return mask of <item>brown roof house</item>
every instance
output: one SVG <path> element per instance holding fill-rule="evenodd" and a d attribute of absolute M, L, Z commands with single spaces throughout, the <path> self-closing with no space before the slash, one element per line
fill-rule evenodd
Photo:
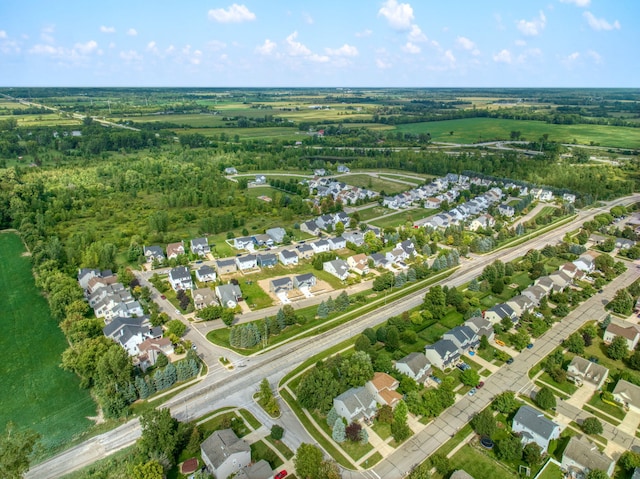
<path fill-rule="evenodd" d="M 614 473 L 615 461 L 598 449 L 596 445 L 583 438 L 576 436 L 572 436 L 563 453 L 561 465 L 561 469 L 569 473 L 573 477 L 583 477 L 587 475 L 589 471 L 596 470 L 601 470 L 605 472 L 610 476 Z"/>
<path fill-rule="evenodd" d="M 629 351 L 634 350 L 640 339 L 640 331 L 637 326 L 633 325 L 626 328 L 614 323 L 610 323 L 607 327 L 604 333 L 603 340 L 606 343 L 611 343 L 615 337 L 620 336 L 625 337 Z"/>
<path fill-rule="evenodd" d="M 351 271 L 353 271 L 361 275 L 365 275 L 369 273 L 369 269 L 368 260 L 367 256 L 362 253 L 351 256 L 347 258 L 347 263 Z"/>
<path fill-rule="evenodd" d="M 185 254 L 185 250 L 184 243 L 182 240 L 181 242 L 168 244 L 166 249 L 167 251 L 167 258 L 170 259 L 174 259 L 181 255 Z"/>
<path fill-rule="evenodd" d="M 402 395 L 396 391 L 399 385 L 399 381 L 386 373 L 376 372 L 373 378 L 365 384 L 366 389 L 375 397 L 377 403 L 381 405 L 387 405 L 394 407 L 402 399 Z"/>
<path fill-rule="evenodd" d="M 236 474 L 251 463 L 251 450 L 249 444 L 243 440 L 238 438 L 232 429 L 217 430 L 207 438 L 201 445 L 201 455 L 210 473 L 214 474 L 217 479 L 226 479 L 233 474 Z"/>
<path fill-rule="evenodd" d="M 157 360 L 160 355 L 168 356 L 174 353 L 174 348 L 172 342 L 167 338 L 161 337 L 163 338 L 150 338 L 137 345 L 137 348 L 139 352 L 138 359 L 139 365 L 143 372 L 149 367 L 155 365 Z"/>

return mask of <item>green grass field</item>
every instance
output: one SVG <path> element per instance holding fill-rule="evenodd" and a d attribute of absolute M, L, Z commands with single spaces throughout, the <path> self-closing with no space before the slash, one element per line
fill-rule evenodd
<path fill-rule="evenodd" d="M 576 125 L 554 125 L 539 121 L 526 121 L 503 119 L 481 118 L 463 119 L 398 125 L 396 130 L 408 133 L 430 133 L 433 141 L 441 141 L 455 143 L 474 143 L 495 140 L 509 140 L 511 131 L 521 131 L 521 138 L 530 141 L 535 141 L 545 134 L 549 134 L 549 140 L 565 143 L 571 143 L 575 140 L 579 144 L 584 144 L 588 145 L 593 142 L 598 145 L 625 148 L 640 148 L 640 129 L 635 128 L 580 124 Z M 449 135 L 452 130 L 454 135 Z"/>
<path fill-rule="evenodd" d="M 86 417 L 96 415 L 96 406 L 88 392 L 79 388 L 79 379 L 72 373 L 62 370 L 59 366 L 62 353 L 66 347 L 64 335 L 50 315 L 47 302 L 35 285 L 31 270 L 31 263 L 28 257 L 20 256 L 25 250 L 19 237 L 12 233 L 2 233 L 0 237 L 0 287 L 4 293 L 0 297 L 0 325 L 3 331 L 0 341 L 0 348 L 3 352 L 1 374 L 4 386 L 0 390 L 0 425 L 3 429 L 7 421 L 13 421 L 21 428 L 30 428 L 42 434 L 42 455 L 46 455 L 52 449 L 66 443 L 74 437 L 86 431 L 93 423 Z"/>
<path fill-rule="evenodd" d="M 389 179 L 378 178 L 363 174 L 359 174 L 355 173 L 340 177 L 339 179 L 350 185 L 373 190 L 377 192 L 384 191 L 387 195 L 391 195 L 409 190 L 412 186 L 396 182 Z"/>
<path fill-rule="evenodd" d="M 403 225 L 408 221 L 412 223 L 415 221 L 437 214 L 437 211 L 418 207 L 413 209 L 398 212 L 398 213 L 388 216 L 379 220 L 374 220 L 370 223 L 381 228 L 392 227 L 397 227 Z"/>
<path fill-rule="evenodd" d="M 497 477 L 504 478 L 517 478 L 516 474 L 512 472 L 504 466 L 491 458 L 488 454 L 481 452 L 469 445 L 465 445 L 457 452 L 452 456 L 451 461 L 452 469 L 462 469 L 469 473 L 476 479 L 493 479 Z"/>

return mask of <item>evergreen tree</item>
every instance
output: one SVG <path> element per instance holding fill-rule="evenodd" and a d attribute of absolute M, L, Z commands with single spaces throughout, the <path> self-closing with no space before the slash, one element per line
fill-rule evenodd
<path fill-rule="evenodd" d="M 155 386 L 156 391 L 161 391 L 165 389 L 166 387 L 166 382 L 165 378 L 164 369 L 159 369 L 154 372 L 153 378 Z"/>
<path fill-rule="evenodd" d="M 327 301 L 326 303 L 329 313 L 336 311 L 335 301 L 333 300 L 331 296 L 330 296 Z"/>
<path fill-rule="evenodd" d="M 166 367 L 164 372 L 165 374 L 165 379 L 167 384 L 167 388 L 173 385 L 177 380 L 177 376 L 176 367 L 172 364 L 174 363 L 169 363 Z"/>
<path fill-rule="evenodd" d="M 345 290 L 336 298 L 335 302 L 335 306 L 337 311 L 343 311 L 349 307 L 350 301 L 348 295 Z"/>
<path fill-rule="evenodd" d="M 367 444 L 369 441 L 369 436 L 367 430 L 364 428 L 362 428 L 360 432 L 360 443 L 363 444 Z"/>
<path fill-rule="evenodd" d="M 135 379 L 135 385 L 138 392 L 138 394 L 141 399 L 145 399 L 150 396 L 150 393 L 149 388 L 146 382 L 142 376 L 137 376 Z"/>
<path fill-rule="evenodd" d="M 342 419 L 339 417 L 334 423 L 332 434 L 332 439 L 338 443 L 341 443 L 345 441 L 346 437 L 346 428 Z"/>
<path fill-rule="evenodd" d="M 319 305 L 317 311 L 317 313 L 318 317 L 322 318 L 326 318 L 329 314 L 329 309 L 325 302 L 323 300 Z"/>
<path fill-rule="evenodd" d="M 336 422 L 340 417 L 334 407 L 332 407 L 327 414 L 326 420 L 327 424 L 330 428 L 334 426 Z"/>
<path fill-rule="evenodd" d="M 407 282 L 415 282 L 417 279 L 416 270 L 413 268 L 409 268 L 407 272 Z"/>

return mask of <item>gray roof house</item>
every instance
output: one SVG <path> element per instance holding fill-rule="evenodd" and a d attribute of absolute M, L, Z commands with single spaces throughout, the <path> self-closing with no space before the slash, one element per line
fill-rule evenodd
<path fill-rule="evenodd" d="M 605 367 L 583 358 L 579 356 L 575 356 L 567 367 L 567 374 L 569 379 L 575 383 L 578 384 L 587 382 L 595 386 L 596 389 L 601 389 L 605 382 L 608 376 L 609 370 Z"/>
<path fill-rule="evenodd" d="M 196 272 L 196 279 L 201 282 L 207 282 L 216 280 L 216 272 L 211 266 L 207 265 L 202 265 Z"/>
<path fill-rule="evenodd" d="M 216 268 L 219 274 L 227 274 L 232 273 L 237 271 L 237 266 L 235 258 L 229 258 L 225 259 L 220 259 L 216 260 Z"/>
<path fill-rule="evenodd" d="M 148 338 L 156 338 L 162 336 L 162 328 L 156 329 L 152 328 L 148 316 L 143 316 L 134 318 L 122 318 L 118 317 L 114 319 L 103 328 L 103 334 L 107 337 L 112 339 L 123 347 L 132 356 L 138 354 L 138 345 Z"/>
<path fill-rule="evenodd" d="M 640 411 L 640 387 L 625 380 L 620 379 L 617 383 L 612 393 L 615 401 L 621 404 L 623 407 L 628 408 L 634 412 L 639 413 Z"/>
<path fill-rule="evenodd" d="M 238 285 L 233 284 L 229 283 L 224 285 L 216 286 L 215 291 L 218 298 L 220 302 L 223 307 L 231 308 L 235 308 L 238 304 L 238 300 L 242 297 L 241 291 Z"/>
<path fill-rule="evenodd" d="M 271 267 L 277 265 L 278 261 L 278 259 L 275 254 L 269 253 L 265 254 L 259 255 L 257 257 L 257 264 L 262 268 L 267 267 Z"/>
<path fill-rule="evenodd" d="M 561 464 L 561 469 L 573 475 L 572 477 L 584 477 L 592 470 L 601 470 L 607 473 L 608 477 L 612 475 L 615 467 L 615 461 L 605 454 L 600 451 L 597 446 L 586 439 L 578 436 L 572 436 L 563 453 Z"/>
<path fill-rule="evenodd" d="M 546 453 L 549 443 L 553 439 L 559 439 L 561 430 L 560 425 L 546 418 L 543 413 L 529 406 L 525 405 L 520 407 L 514 417 L 512 427 L 512 431 L 520 435 L 523 445 L 533 442 L 537 444 L 541 448 L 543 453 Z"/>
<path fill-rule="evenodd" d="M 533 302 L 528 296 L 522 295 L 518 295 L 508 300 L 505 304 L 512 308 L 515 313 L 517 317 L 521 317 L 523 313 L 532 310 L 535 306 Z"/>
<path fill-rule="evenodd" d="M 335 250 L 339 249 L 346 248 L 346 241 L 344 237 L 340 236 L 337 237 L 328 239 L 330 250 Z"/>
<path fill-rule="evenodd" d="M 313 248 L 310 244 L 303 244 L 301 245 L 297 245 L 296 247 L 299 257 L 303 259 L 307 259 L 312 258 L 315 254 L 315 252 Z"/>
<path fill-rule="evenodd" d="M 330 245 L 328 241 L 323 239 L 321 239 L 311 243 L 312 248 L 313 248 L 315 253 L 328 252 L 330 251 Z"/>
<path fill-rule="evenodd" d="M 225 176 L 226 175 L 237 174 L 238 172 L 236 168 L 234 167 L 226 167 L 224 171 Z"/>
<path fill-rule="evenodd" d="M 310 288 L 316 285 L 317 281 L 316 277 L 311 273 L 304 274 L 298 275 L 293 278 L 293 283 L 294 287 L 299 289 L 304 288 Z"/>
<path fill-rule="evenodd" d="M 282 292 L 287 292 L 292 290 L 294 286 L 293 282 L 290 277 L 285 277 L 281 278 L 277 278 L 270 281 L 270 291 L 276 293 L 276 294 Z"/>
<path fill-rule="evenodd" d="M 328 262 L 323 263 L 323 270 L 326 271 L 339 279 L 343 281 L 346 280 L 349 275 L 349 267 L 346 261 L 340 259 L 336 259 Z"/>
<path fill-rule="evenodd" d="M 461 469 L 453 472 L 449 478 L 450 479 L 473 479 L 475 478 L 465 471 Z"/>
<path fill-rule="evenodd" d="M 494 324 L 499 323 L 503 318 L 508 317 L 513 321 L 517 320 L 517 316 L 514 310 L 507 304 L 501 303 L 487 310 L 483 313 L 483 317 L 488 320 Z"/>
<path fill-rule="evenodd" d="M 269 464 L 266 460 L 262 459 L 247 466 L 239 471 L 235 474 L 234 479 L 272 479 L 274 476 L 274 472 Z"/>
<path fill-rule="evenodd" d="M 414 352 L 395 362 L 395 369 L 413 379 L 419 384 L 423 384 L 426 382 L 432 371 L 431 365 L 424 354 Z"/>
<path fill-rule="evenodd" d="M 172 287 L 175 291 L 182 290 L 193 289 L 193 283 L 189 269 L 185 266 L 178 266 L 178 267 L 171 269 L 168 276 L 169 281 Z"/>
<path fill-rule="evenodd" d="M 280 227 L 275 227 L 277 228 L 271 228 L 266 230 L 265 233 L 270 236 L 274 243 L 282 243 L 283 240 L 286 233 L 285 229 Z"/>
<path fill-rule="evenodd" d="M 333 405 L 337 413 L 349 423 L 355 421 L 359 421 L 363 419 L 367 420 L 372 418 L 376 415 L 377 404 L 374 396 L 364 387 L 359 387 L 350 389 L 333 399 Z"/>
<path fill-rule="evenodd" d="M 316 222 L 312 220 L 304 222 L 300 225 L 300 230 L 307 233 L 312 235 L 317 236 L 320 234 L 320 229 Z"/>
<path fill-rule="evenodd" d="M 411 240 L 406 240 L 401 242 L 396 246 L 399 247 L 406 252 L 405 253 L 409 256 L 414 255 L 415 255 L 416 251 L 415 246 Z"/>
<path fill-rule="evenodd" d="M 455 365 L 459 360 L 461 356 L 460 350 L 458 348 L 455 343 L 450 340 L 442 339 L 431 345 L 427 345 L 425 348 L 425 356 L 432 365 L 442 370 L 448 369 L 455 366 Z"/>
<path fill-rule="evenodd" d="M 252 269 L 257 267 L 257 259 L 256 255 L 250 254 L 245 256 L 237 257 L 235 259 L 237 265 L 240 270 L 245 270 Z"/>
<path fill-rule="evenodd" d="M 217 430 L 201 444 L 201 456 L 210 473 L 214 474 L 217 479 L 226 479 L 233 474 L 238 472 L 243 468 L 249 465 L 251 461 L 251 450 L 249 444 L 243 440 L 238 438 L 232 429 Z"/>
<path fill-rule="evenodd" d="M 150 263 L 154 261 L 164 261 L 165 257 L 163 249 L 159 246 L 148 246 L 150 247 L 143 246 L 143 253 L 146 259 L 146 261 Z"/>
<path fill-rule="evenodd" d="M 522 291 L 522 295 L 529 297 L 533 303 L 537 306 L 539 306 L 542 299 L 547 295 L 547 291 L 539 285 L 535 285 L 527 288 Z"/>
<path fill-rule="evenodd" d="M 352 232 L 344 232 L 342 236 L 348 242 L 352 243 L 356 246 L 360 246 L 364 244 L 364 235 L 362 232 L 358 231 L 354 231 Z"/>
<path fill-rule="evenodd" d="M 289 265 L 297 265 L 299 261 L 298 255 L 295 251 L 291 250 L 285 250 L 280 251 L 279 255 L 279 259 L 282 264 L 286 266 Z"/>
<path fill-rule="evenodd" d="M 255 245 L 260 246 L 265 246 L 270 247 L 274 245 L 274 241 L 273 241 L 272 237 L 266 234 L 257 234 L 253 236 L 252 237 L 253 241 Z"/>
<path fill-rule="evenodd" d="M 478 347 L 479 343 L 479 338 L 476 334 L 473 329 L 466 325 L 461 325 L 455 327 L 443 334 L 442 338 L 453 342 L 458 348 L 462 354 L 463 354 Z"/>
<path fill-rule="evenodd" d="M 490 342 L 493 338 L 495 333 L 492 323 L 486 319 L 479 316 L 474 316 L 463 323 L 474 331 L 478 338 L 480 338 L 485 335 Z"/>
<path fill-rule="evenodd" d="M 233 243 L 233 247 L 236 249 L 240 249 L 238 250 L 245 249 L 252 250 L 255 244 L 253 239 L 254 238 L 246 236 L 248 237 L 240 237 L 234 238 Z"/>

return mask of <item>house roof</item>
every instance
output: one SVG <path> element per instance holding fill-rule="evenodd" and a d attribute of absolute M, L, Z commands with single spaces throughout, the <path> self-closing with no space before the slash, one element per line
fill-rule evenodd
<path fill-rule="evenodd" d="M 346 239 L 344 237 L 340 236 L 334 238 L 330 238 L 328 241 L 331 243 L 336 244 L 346 243 Z"/>
<path fill-rule="evenodd" d="M 250 447 L 246 442 L 238 438 L 231 428 L 216 431 L 203 442 L 201 446 L 202 453 L 206 455 L 215 468 L 219 467 L 232 455 L 236 453 L 246 452 L 250 452 Z"/>
<path fill-rule="evenodd" d="M 396 362 L 396 364 L 401 363 L 406 364 L 413 373 L 417 375 L 420 371 L 428 366 L 430 366 L 429 362 L 424 354 L 416 352 L 413 352 Z"/>
<path fill-rule="evenodd" d="M 170 256 L 174 254 L 178 255 L 184 253 L 184 246 L 182 242 L 177 242 L 179 243 L 172 243 L 167 245 L 167 255 Z"/>
<path fill-rule="evenodd" d="M 633 384 L 623 379 L 620 379 L 612 392 L 614 396 L 619 396 L 625 399 L 625 401 L 632 405 L 636 407 L 640 407 L 640 387 Z"/>
<path fill-rule="evenodd" d="M 236 265 L 235 260 L 236 259 L 231 258 L 229 259 L 220 259 L 216 260 L 216 265 L 218 269 Z"/>
<path fill-rule="evenodd" d="M 458 355 L 458 349 L 456 345 L 450 340 L 446 339 L 442 339 L 431 345 L 427 345 L 424 349 L 431 349 L 436 351 L 440 356 L 440 357 L 445 358 L 449 355 L 453 354 L 454 355 Z"/>
<path fill-rule="evenodd" d="M 477 339 L 475 332 L 468 326 L 463 324 L 464 325 L 457 326 L 453 328 L 443 335 L 451 335 L 460 342 L 463 343 Z"/>
<path fill-rule="evenodd" d="M 616 336 L 622 336 L 627 339 L 633 341 L 640 332 L 635 326 L 623 327 L 618 325 L 614 323 L 610 323 L 606 328 L 606 332 L 610 333 Z"/>
<path fill-rule="evenodd" d="M 585 379 L 596 383 L 600 381 L 602 377 L 606 376 L 609 372 L 607 368 L 579 356 L 575 356 L 572 360 L 568 367 L 577 370 Z"/>
<path fill-rule="evenodd" d="M 496 305 L 488 310 L 489 311 L 494 312 L 501 318 L 509 317 L 513 317 L 515 315 L 515 311 L 507 304 L 506 303 L 503 303 Z"/>
<path fill-rule="evenodd" d="M 234 479 L 270 479 L 273 477 L 274 473 L 269 464 L 266 460 L 262 459 L 241 469 L 235 474 Z"/>
<path fill-rule="evenodd" d="M 202 265 L 197 271 L 199 275 L 200 276 L 204 276 L 209 275 L 215 273 L 215 271 L 211 266 L 207 265 Z"/>
<path fill-rule="evenodd" d="M 315 276 L 311 273 L 306 273 L 304 274 L 303 274 L 295 276 L 295 280 L 300 283 L 309 281 L 315 278 Z"/>
<path fill-rule="evenodd" d="M 299 245 L 297 248 L 299 252 L 302 252 L 313 251 L 313 247 L 309 244 L 302 244 L 304 245 Z"/>
<path fill-rule="evenodd" d="M 153 349 L 161 351 L 163 349 L 171 347 L 172 343 L 170 339 L 162 337 L 164 338 L 151 338 L 147 339 L 138 345 L 138 350 L 141 352 L 146 352 Z"/>
<path fill-rule="evenodd" d="M 263 263 L 266 262 L 277 262 L 277 258 L 275 254 L 269 253 L 265 253 L 267 254 L 258 255 L 258 260 Z"/>
<path fill-rule="evenodd" d="M 326 240 L 323 239 L 319 240 L 315 241 L 317 242 L 311 243 L 316 245 L 316 247 L 328 246 L 329 244 L 330 243 Z"/>
<path fill-rule="evenodd" d="M 126 318 L 116 317 L 108 324 L 103 328 L 103 332 L 105 336 L 111 337 L 115 334 L 121 329 L 125 327 L 143 328 L 149 330 L 149 316 L 142 316 L 140 317 L 130 318 Z"/>
<path fill-rule="evenodd" d="M 350 258 L 356 263 L 361 263 L 366 265 L 368 261 L 367 256 L 363 253 L 361 253 L 359 254 L 354 255 Z"/>
<path fill-rule="evenodd" d="M 572 436 L 564 451 L 563 456 L 572 460 L 576 463 L 590 470 L 597 470 L 608 471 L 613 460 L 598 449 L 596 445 L 581 437 Z"/>
<path fill-rule="evenodd" d="M 179 266 L 174 268 L 169 272 L 169 276 L 171 280 L 178 281 L 187 280 L 191 280 L 191 276 L 189 270 L 186 266 Z"/>
<path fill-rule="evenodd" d="M 473 479 L 475 478 L 466 472 L 467 471 L 461 470 L 456 470 L 451 474 L 450 479 Z"/>
<path fill-rule="evenodd" d="M 252 254 L 248 254 L 248 255 L 240 257 L 236 257 L 237 261 L 244 263 L 249 262 L 253 262 L 257 261 L 257 256 Z"/>
<path fill-rule="evenodd" d="M 375 398 L 364 386 L 356 388 L 352 388 L 346 391 L 335 398 L 343 403 L 351 414 L 355 413 L 358 408 L 362 408 L 367 409 L 373 405 L 375 405 Z"/>
<path fill-rule="evenodd" d="M 143 249 L 144 255 L 147 255 L 147 253 L 154 255 L 164 256 L 164 254 L 163 249 L 159 246 L 145 246 Z"/>
<path fill-rule="evenodd" d="M 281 278 L 277 278 L 272 280 L 271 283 L 274 288 L 277 288 L 289 286 L 292 282 L 291 278 L 289 277 L 285 277 Z"/>
<path fill-rule="evenodd" d="M 191 240 L 191 246 L 192 248 L 196 248 L 206 246 L 208 246 L 208 238 L 204 237 L 200 237 L 202 238 L 195 238 Z"/>
<path fill-rule="evenodd" d="M 207 287 L 208 288 L 202 288 L 194 290 L 192 293 L 194 301 L 200 296 L 202 301 L 206 303 L 210 303 L 215 302 L 215 295 L 214 291 Z"/>
<path fill-rule="evenodd" d="M 335 271 L 339 274 L 343 274 L 347 273 L 349 268 L 347 262 L 343 260 L 339 259 L 337 259 L 327 262 L 327 263 L 331 264 Z"/>
<path fill-rule="evenodd" d="M 285 250 L 287 249 L 280 251 L 281 256 L 286 259 L 293 259 L 298 257 L 297 253 L 295 251 L 291 250 Z"/>
<path fill-rule="evenodd" d="M 398 381 L 394 378 L 388 374 L 381 372 L 375 372 L 373 377 L 370 381 L 377 391 L 380 391 L 384 389 L 395 389 L 398 385 Z"/>
<path fill-rule="evenodd" d="M 525 405 L 519 408 L 514 417 L 513 421 L 519 423 L 527 429 L 548 440 L 550 439 L 554 431 L 559 425 L 545 417 L 543 413 L 529 406 Z"/>

